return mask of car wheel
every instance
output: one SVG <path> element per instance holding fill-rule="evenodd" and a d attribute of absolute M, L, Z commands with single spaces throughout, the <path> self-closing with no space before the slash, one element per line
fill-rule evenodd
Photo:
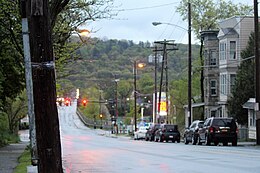
<path fill-rule="evenodd" d="M 180 139 L 179 140 L 178 138 L 177 143 L 180 143 Z"/>
<path fill-rule="evenodd" d="M 223 142 L 223 146 L 228 146 L 228 142 Z"/>
<path fill-rule="evenodd" d="M 163 137 L 159 136 L 159 142 L 163 142 Z"/>
<path fill-rule="evenodd" d="M 205 136 L 205 142 L 207 146 L 208 144 L 208 147 L 211 143 L 211 142 L 208 135 Z"/>
<path fill-rule="evenodd" d="M 192 138 L 192 142 L 190 142 L 194 145 L 196 145 L 197 141 L 197 139 L 195 135 L 193 135 Z"/>
<path fill-rule="evenodd" d="M 220 143 L 217 141 L 215 141 L 214 144 L 216 146 Z"/>
<path fill-rule="evenodd" d="M 232 146 L 237 146 L 237 139 L 234 139 L 232 142 Z"/>
<path fill-rule="evenodd" d="M 198 136 L 197 141 L 197 145 L 201 145 L 202 143 L 200 137 L 201 136 Z"/>
<path fill-rule="evenodd" d="M 184 144 L 186 144 L 186 146 L 189 142 L 186 137 L 185 135 L 184 138 Z"/>

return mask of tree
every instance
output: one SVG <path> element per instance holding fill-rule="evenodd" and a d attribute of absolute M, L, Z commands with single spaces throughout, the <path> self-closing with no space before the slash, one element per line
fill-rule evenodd
<path fill-rule="evenodd" d="M 0 35 L 0 111 L 3 111 L 3 107 L 1 105 L 5 105 L 8 98 L 13 99 L 17 97 L 21 92 L 24 88 L 24 81 L 23 62 L 20 36 L 21 28 L 19 12 L 19 7 L 16 1 L 0 0 L 1 9 L 0 12 L 0 31 L 1 29 Z"/>
<path fill-rule="evenodd" d="M 182 0 L 177 8 L 177 10 L 183 18 L 183 20 L 187 21 L 188 17 L 187 12 L 188 2 L 192 3 L 191 4 L 191 14 L 192 28 L 195 33 L 195 35 L 199 40 L 200 38 L 200 32 L 204 30 L 217 29 L 218 24 L 218 20 L 225 19 L 231 17 L 235 15 L 251 15 L 253 14 L 252 7 L 247 5 L 240 4 L 236 4 L 231 1 L 226 2 L 225 0 L 220 0 L 216 1 L 210 0 Z"/>
<path fill-rule="evenodd" d="M 204 63 L 203 56 L 203 41 L 200 37 L 200 32 L 204 30 L 218 29 L 217 28 L 218 20 L 224 19 L 237 15 L 252 15 L 253 13 L 252 7 L 247 5 L 237 4 L 232 3 L 234 2 L 229 1 L 227 2 L 223 0 L 214 1 L 212 0 L 182 0 L 176 10 L 180 13 L 184 20 L 188 20 L 188 16 L 187 12 L 188 2 L 192 3 L 191 4 L 191 18 L 192 26 L 191 26 L 194 32 L 196 37 L 200 40 L 201 47 L 200 48 L 200 58 L 201 64 L 200 79 L 201 101 L 204 102 L 204 87 L 203 80 L 204 82 L 203 71 L 203 67 Z"/>
<path fill-rule="evenodd" d="M 39 160 L 38 168 L 39 172 L 50 172 L 61 173 L 62 171 L 61 149 L 59 125 L 58 114 L 56 102 L 55 72 L 52 35 L 54 26 L 59 13 L 61 13 L 70 2 L 87 2 L 85 1 L 53 0 L 54 1 L 44 0 L 41 1 L 37 0 L 28 0 L 25 8 L 23 5 L 21 10 L 30 9 L 26 14 L 29 22 L 30 40 L 31 60 L 34 65 L 32 69 L 33 81 L 34 108 L 35 114 L 37 149 Z M 98 1 L 91 1 L 94 3 Z M 22 11 L 23 15 L 24 11 Z"/>
<path fill-rule="evenodd" d="M 127 99 L 130 95 L 133 90 L 133 86 L 132 86 L 130 81 L 126 80 L 120 80 L 119 82 L 118 89 L 118 93 L 121 100 L 122 109 L 123 115 L 124 116 L 126 115 L 127 107 Z"/>
<path fill-rule="evenodd" d="M 7 98 L 6 104 L 4 108 L 5 111 L 3 112 L 6 112 L 8 119 L 9 132 L 15 134 L 17 134 L 17 125 L 21 119 L 25 117 L 27 114 L 27 109 L 26 94 L 25 89 L 19 96 L 14 99 Z"/>
<path fill-rule="evenodd" d="M 77 0 L 72 1 L 68 0 L 50 0 L 50 11 L 51 15 L 50 18 L 51 22 L 51 26 L 53 30 L 53 41 L 55 57 L 56 65 L 58 67 L 57 71 L 61 72 L 65 64 L 69 63 L 71 60 L 73 52 L 78 48 L 79 48 L 79 44 L 72 43 L 67 41 L 75 31 L 76 33 L 79 28 L 84 26 L 87 27 L 87 22 L 95 21 L 102 19 L 111 18 L 117 14 L 112 12 L 113 6 L 113 0 L 91 0 L 87 1 Z M 86 44 L 84 41 L 81 45 Z M 56 74 L 60 75 L 63 73 L 58 73 Z M 90 30 L 92 32 L 96 32 L 91 30 Z"/>
<path fill-rule="evenodd" d="M 247 114 L 247 110 L 243 108 L 243 104 L 247 102 L 250 98 L 254 98 L 255 96 L 255 76 L 254 78 L 255 70 L 255 62 L 253 58 L 252 57 L 254 54 L 254 36 L 255 35 L 251 34 L 246 49 L 241 52 L 241 57 L 243 60 L 240 65 L 238 70 L 234 87 L 232 91 L 231 97 L 227 100 L 229 114 L 236 119 L 237 119 L 238 123 L 245 125 L 248 123 Z"/>

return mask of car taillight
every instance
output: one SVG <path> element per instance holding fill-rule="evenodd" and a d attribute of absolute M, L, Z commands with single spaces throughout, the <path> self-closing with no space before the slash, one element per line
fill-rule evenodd
<path fill-rule="evenodd" d="M 214 132 L 214 128 L 212 127 L 210 127 L 209 130 L 210 133 L 213 133 Z"/>

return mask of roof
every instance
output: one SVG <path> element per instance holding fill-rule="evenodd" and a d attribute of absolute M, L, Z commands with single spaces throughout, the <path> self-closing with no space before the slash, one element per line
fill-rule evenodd
<path fill-rule="evenodd" d="M 225 35 L 233 35 L 238 34 L 234 28 L 221 28 L 221 29 Z"/>
<path fill-rule="evenodd" d="M 254 111 L 255 107 L 255 98 L 250 98 L 247 102 L 243 104 L 243 108 L 249 109 L 253 109 Z"/>
<path fill-rule="evenodd" d="M 192 105 L 192 108 L 200 107 L 205 105 L 205 103 L 192 103 L 191 107 Z M 188 106 L 189 105 L 184 105 L 183 108 L 187 108 Z"/>
<path fill-rule="evenodd" d="M 232 36 L 238 36 L 238 35 L 237 31 L 233 28 L 221 28 L 219 32 L 218 37 L 220 39 L 224 37 L 229 35 Z"/>

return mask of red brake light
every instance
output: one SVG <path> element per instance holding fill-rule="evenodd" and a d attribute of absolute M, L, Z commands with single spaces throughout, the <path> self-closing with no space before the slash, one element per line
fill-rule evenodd
<path fill-rule="evenodd" d="M 212 127 L 210 127 L 209 130 L 210 133 L 213 133 L 214 132 L 214 128 Z"/>

